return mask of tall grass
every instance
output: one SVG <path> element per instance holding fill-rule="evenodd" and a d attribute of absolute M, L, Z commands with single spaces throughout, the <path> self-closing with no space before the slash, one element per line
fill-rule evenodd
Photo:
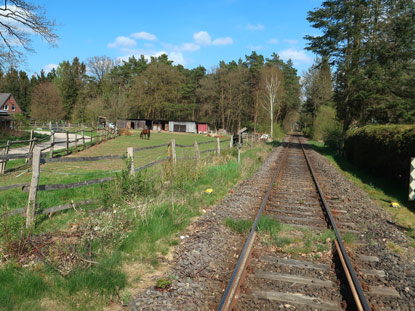
<path fill-rule="evenodd" d="M 213 204 L 228 193 L 230 187 L 253 173 L 262 162 L 269 151 L 269 147 L 260 146 L 254 149 L 243 151 L 242 162 L 239 166 L 234 155 L 224 152 L 221 158 L 213 155 L 199 161 L 178 161 L 176 167 L 170 167 L 169 162 L 144 174 L 138 174 L 134 177 L 129 176 L 127 170 L 117 174 L 116 180 L 94 190 L 96 196 L 102 201 L 90 208 L 68 211 L 52 217 L 41 217 L 34 235 L 54 230 L 71 231 L 76 226 L 85 241 L 92 241 L 90 250 L 93 255 L 93 263 L 90 267 L 80 266 L 63 277 L 51 264 L 39 262 L 31 268 L 22 269 L 12 266 L 0 270 L 0 309 L 9 310 L 42 309 L 45 298 L 51 305 L 46 309 L 85 310 L 100 310 L 111 301 L 118 302 L 123 291 L 129 288 L 128 276 L 122 268 L 125 263 L 145 263 L 157 267 L 160 257 L 167 254 L 171 246 L 177 244 L 177 236 L 192 220 L 194 216 L 200 215 L 203 208 Z M 16 232 L 16 239 L 25 220 L 17 215 L 7 229 Z M 61 192 L 64 199 L 73 198 L 77 196 L 76 192 Z M 80 256 L 85 256 L 82 242 L 78 249 Z M 22 291 L 20 284 L 34 284 L 35 286 L 25 286 L 27 292 Z M 91 213 L 93 207 L 100 207 L 101 213 Z M 212 188 L 213 192 L 209 194 L 204 191 L 208 188 Z"/>

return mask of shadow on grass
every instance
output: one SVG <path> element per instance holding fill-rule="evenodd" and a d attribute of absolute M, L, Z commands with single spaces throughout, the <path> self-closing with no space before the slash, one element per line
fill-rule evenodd
<path fill-rule="evenodd" d="M 279 146 L 280 144 L 281 146 L 281 142 L 279 140 L 275 140 L 270 142 L 265 142 L 265 144 L 273 147 L 274 148 Z"/>
<path fill-rule="evenodd" d="M 351 163 L 345 158 L 339 155 L 334 151 L 328 147 L 312 141 L 309 141 L 310 147 L 321 154 L 330 158 L 344 171 L 358 179 L 363 183 L 385 194 L 386 195 L 376 199 L 389 203 L 391 202 L 393 198 L 411 211 L 415 213 L 415 206 L 414 202 L 408 202 L 408 194 L 407 189 L 403 189 L 399 184 L 381 177 L 375 176 L 369 173 L 363 169 L 356 166 Z M 384 196 L 391 197 L 389 199 Z"/>

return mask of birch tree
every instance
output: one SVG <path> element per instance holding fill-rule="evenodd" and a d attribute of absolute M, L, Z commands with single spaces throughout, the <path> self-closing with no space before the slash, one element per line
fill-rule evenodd
<path fill-rule="evenodd" d="M 279 95 L 281 92 L 281 88 L 282 75 L 279 69 L 275 67 L 267 67 L 262 70 L 262 77 L 261 81 L 262 87 L 263 99 L 261 103 L 266 112 L 268 113 L 270 121 L 270 134 L 273 138 L 273 130 L 274 116 L 276 112 L 276 120 L 278 120 L 278 117 L 281 110 L 281 105 L 279 105 Z"/>

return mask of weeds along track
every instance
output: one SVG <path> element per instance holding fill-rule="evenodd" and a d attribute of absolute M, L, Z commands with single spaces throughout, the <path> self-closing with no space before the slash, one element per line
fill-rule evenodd
<path fill-rule="evenodd" d="M 301 137 L 292 135 L 285 144 L 283 155 L 277 165 L 277 169 L 251 230 L 236 267 L 222 297 L 218 310 L 381 310 L 375 303 L 397 294 L 395 290 L 388 287 L 382 281 L 383 271 L 357 268 L 360 266 L 367 267 L 367 262 L 375 261 L 377 257 L 353 254 L 352 247 L 344 244 L 340 237 L 353 235 L 358 238 L 359 234 L 354 225 L 348 218 L 347 212 L 341 209 L 341 205 L 336 205 L 336 199 L 323 194 L 313 171 L 312 163 L 308 162 L 307 152 L 301 143 Z M 269 225 L 264 224 L 263 219 L 268 219 Z M 268 232 L 262 229 L 268 226 Z M 379 304 L 384 307 L 387 303 Z M 290 247 L 283 246 L 290 243 Z"/>

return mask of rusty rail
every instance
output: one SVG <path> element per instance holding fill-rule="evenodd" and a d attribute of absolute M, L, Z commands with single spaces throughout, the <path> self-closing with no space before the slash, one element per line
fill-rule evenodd
<path fill-rule="evenodd" d="M 245 269 L 248 263 L 256 236 L 256 228 L 274 184 L 287 157 L 288 152 L 288 148 L 291 143 L 291 139 L 285 146 L 285 150 L 282 159 L 279 163 L 276 171 L 269 186 L 258 213 L 252 226 L 251 230 L 232 275 L 219 304 L 218 311 L 226 311 L 231 310 L 235 305 L 240 285 L 244 279 Z M 358 279 L 355 271 L 348 256 L 333 217 L 330 211 L 307 155 L 300 138 L 297 138 L 300 144 L 309 169 L 321 200 L 324 207 L 324 212 L 328 221 L 328 225 L 333 228 L 336 236 L 335 245 L 338 253 L 351 290 L 358 310 L 367 311 L 371 310 Z"/>
<path fill-rule="evenodd" d="M 278 165 L 275 173 L 270 184 L 269 184 L 267 192 L 262 202 L 261 206 L 250 231 L 250 233 L 242 251 L 236 266 L 229 282 L 222 297 L 221 301 L 217 310 L 222 311 L 230 310 L 233 306 L 234 300 L 244 275 L 243 273 L 248 262 L 256 236 L 256 231 L 257 225 L 261 217 L 262 213 L 274 184 L 287 157 L 288 151 L 288 145 L 292 142 L 288 142 L 284 147 L 285 147 L 284 155 Z"/>
<path fill-rule="evenodd" d="M 303 145 L 299 137 L 298 139 L 300 144 L 309 169 L 321 200 L 324 207 L 324 212 L 328 221 L 329 226 L 333 229 L 336 236 L 335 244 L 338 253 L 351 290 L 358 310 L 370 311 L 370 307 L 366 298 L 355 271 L 348 256 L 335 222 L 316 177 L 313 169 L 306 153 Z"/>

